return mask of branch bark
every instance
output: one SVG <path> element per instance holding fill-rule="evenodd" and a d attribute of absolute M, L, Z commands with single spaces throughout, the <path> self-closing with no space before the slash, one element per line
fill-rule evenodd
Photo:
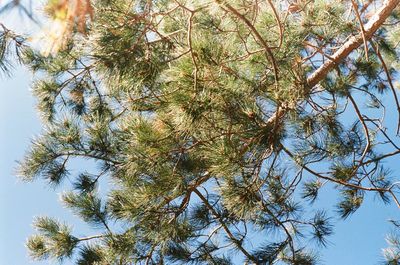
<path fill-rule="evenodd" d="M 382 5 L 366 24 L 364 26 L 364 32 L 352 37 L 344 43 L 342 47 L 337 50 L 330 58 L 316 70 L 307 78 L 307 86 L 311 89 L 315 86 L 341 61 L 347 57 L 350 53 L 356 49 L 362 44 L 364 43 L 364 40 L 370 40 L 373 35 L 382 25 L 392 12 L 395 7 L 400 3 L 400 0 L 385 0 Z M 287 106 L 280 106 L 279 110 L 272 114 L 272 116 L 268 119 L 267 123 L 272 124 L 284 117 L 287 111 L 291 107 Z"/>
<path fill-rule="evenodd" d="M 331 60 L 327 61 L 322 65 L 312 74 L 307 78 L 307 82 L 310 87 L 317 85 L 329 72 L 338 63 L 348 56 L 351 52 L 359 47 L 364 41 L 362 32 L 357 35 L 352 37 L 339 49 L 331 56 Z M 400 0 L 385 0 L 383 4 L 371 19 L 364 25 L 364 36 L 366 40 L 369 40 L 389 16 L 393 10 L 400 2 Z"/>

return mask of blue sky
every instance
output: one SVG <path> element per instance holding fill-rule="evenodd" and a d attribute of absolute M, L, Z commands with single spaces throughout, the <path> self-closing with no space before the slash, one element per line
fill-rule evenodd
<path fill-rule="evenodd" d="M 17 160 L 21 160 L 30 143 L 32 137 L 41 131 L 41 124 L 35 110 L 34 101 L 30 91 L 31 74 L 24 68 L 16 66 L 10 78 L 0 73 L 0 89 L 1 93 L 0 104 L 0 265 L 50 264 L 46 262 L 31 262 L 24 245 L 28 236 L 34 232 L 31 224 L 34 216 L 45 215 L 57 217 L 61 220 L 74 221 L 72 217 L 58 202 L 59 192 L 47 187 L 44 182 L 23 183 L 15 177 Z M 0 21 L 10 28 L 15 29 L 19 32 L 28 32 L 34 30 L 34 24 L 27 18 L 19 14 L 18 9 L 6 15 L 2 15 Z"/>
<path fill-rule="evenodd" d="M 38 182 L 26 184 L 21 182 L 14 176 L 16 165 L 16 161 L 22 158 L 25 151 L 29 145 L 31 137 L 40 132 L 41 128 L 39 120 L 35 112 L 33 100 L 29 88 L 30 75 L 25 71 L 19 70 L 14 72 L 13 76 L 10 78 L 1 77 L 0 82 L 1 95 L 0 104 L 0 212 L 0 265 L 19 265 L 28 264 L 29 260 L 24 246 L 27 236 L 33 232 L 31 225 L 32 217 L 37 215 L 66 216 L 65 212 L 57 202 L 58 198 L 58 194 L 44 185 L 44 183 Z"/>
<path fill-rule="evenodd" d="M 0 80 L 1 95 L 0 100 L 0 265 L 49 264 L 49 262 L 34 262 L 30 260 L 24 245 L 28 236 L 35 232 L 31 225 L 34 216 L 46 216 L 55 217 L 73 226 L 77 236 L 87 235 L 93 232 L 59 203 L 59 196 L 63 189 L 54 189 L 47 186 L 45 182 L 40 180 L 30 183 L 24 183 L 15 176 L 17 161 L 22 159 L 30 144 L 32 138 L 40 133 L 42 126 L 38 115 L 35 109 L 34 99 L 30 90 L 30 85 L 32 78 L 31 74 L 25 69 L 18 67 L 10 78 L 2 76 Z M 85 161 L 84 168 L 90 170 L 94 165 Z M 83 167 L 75 162 L 74 166 Z M 67 262 L 63 264 L 71 264 Z"/>

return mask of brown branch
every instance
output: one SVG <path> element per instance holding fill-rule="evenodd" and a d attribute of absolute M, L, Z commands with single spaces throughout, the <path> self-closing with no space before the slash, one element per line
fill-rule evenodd
<path fill-rule="evenodd" d="M 95 236 L 91 236 L 80 238 L 77 239 L 78 242 L 87 241 L 95 239 L 105 238 L 107 236 L 105 235 L 93 235 Z"/>
<path fill-rule="evenodd" d="M 363 11 L 366 11 L 369 6 L 373 1 L 374 0 L 368 0 L 368 2 L 364 4 L 359 13 L 361 14 L 365 12 Z"/>
<path fill-rule="evenodd" d="M 398 113 L 398 119 L 397 130 L 397 134 L 399 134 L 400 130 L 400 105 L 399 100 L 397 96 L 396 90 L 392 81 L 392 78 L 388 68 L 380 52 L 378 46 L 377 48 L 371 40 L 371 45 L 379 59 L 381 63 L 387 77 L 387 79 L 395 101 Z"/>
<path fill-rule="evenodd" d="M 258 264 L 257 259 L 253 256 L 242 246 L 242 242 L 235 237 L 223 219 L 224 218 L 220 215 L 203 195 L 201 192 L 196 189 L 192 190 L 202 201 L 209 210 L 214 216 L 216 218 L 217 218 L 220 224 L 230 239 L 236 246 L 248 259 L 256 264 Z"/>
<path fill-rule="evenodd" d="M 276 9 L 271 0 L 267 0 L 273 12 L 276 22 L 278 26 L 279 32 L 279 43 L 277 48 L 281 48 L 283 41 L 283 27 L 281 22 L 279 18 L 279 14 L 278 14 Z"/>
<path fill-rule="evenodd" d="M 358 10 L 358 6 L 355 0 L 351 0 L 353 8 L 360 25 L 361 35 L 362 35 L 364 47 L 366 59 L 367 61 L 369 60 L 368 53 L 368 45 L 367 40 L 365 35 L 365 31 L 360 14 Z"/>
<path fill-rule="evenodd" d="M 338 63 L 348 56 L 351 52 L 359 47 L 363 42 L 363 35 L 361 33 L 357 35 L 350 38 L 332 55 L 330 59 L 323 64 L 316 70 L 307 78 L 307 85 L 311 88 L 318 84 Z M 393 10 L 400 2 L 400 0 L 385 0 L 383 4 L 379 10 L 375 14 L 364 26 L 365 33 L 364 35 L 365 39 L 370 40 L 374 33 L 382 26 L 385 21 L 389 16 Z M 277 111 L 271 115 L 271 116 L 267 121 L 268 124 L 275 124 L 278 119 L 278 123 L 285 115 L 287 111 L 292 108 L 289 106 L 281 106 L 280 111 Z"/>
<path fill-rule="evenodd" d="M 334 61 L 334 60 L 331 56 L 326 54 L 322 49 L 322 48 L 317 45 L 315 45 L 308 41 L 304 41 L 303 44 L 306 46 L 308 46 L 315 49 L 316 51 L 316 52 L 320 53 L 323 57 L 325 57 L 329 60 Z"/>
<path fill-rule="evenodd" d="M 359 190 L 368 191 L 385 192 L 389 192 L 390 190 L 391 189 L 376 187 L 367 187 L 355 184 L 331 177 L 329 176 L 323 175 L 315 171 L 309 167 L 305 164 L 298 161 L 293 153 L 288 150 L 287 148 L 282 145 L 281 146 L 281 147 L 284 151 L 294 162 L 300 166 L 305 170 L 311 174 L 321 179 L 327 180 L 334 183 L 347 187 Z"/>
<path fill-rule="evenodd" d="M 228 3 L 225 2 L 225 3 L 221 0 L 215 0 L 215 2 L 222 6 L 225 6 L 228 10 L 230 12 L 245 23 L 258 41 L 259 41 L 265 50 L 267 55 L 267 58 L 271 61 L 274 72 L 276 86 L 278 83 L 279 78 L 278 75 L 278 67 L 274 56 L 271 49 L 266 41 L 261 35 L 251 22 L 242 14 Z"/>
<path fill-rule="evenodd" d="M 198 71 L 198 66 L 195 57 L 195 52 L 193 51 L 192 40 L 192 30 L 194 13 L 192 10 L 188 19 L 188 27 L 187 40 L 191 56 L 194 67 L 194 90 L 197 91 L 197 87 Z"/>
<path fill-rule="evenodd" d="M 359 165 L 354 171 L 354 174 L 357 170 L 360 165 L 361 166 L 366 156 L 366 155 L 370 148 L 371 144 L 371 143 L 368 126 L 367 125 L 360 110 L 357 105 L 356 102 L 353 97 L 349 93 L 348 97 L 354 108 L 358 118 L 361 123 L 364 130 L 366 140 L 366 144 L 367 143 L 361 156 Z"/>
<path fill-rule="evenodd" d="M 327 61 L 322 65 L 312 74 L 307 78 L 307 82 L 310 87 L 313 87 L 321 81 L 328 73 L 333 68 L 341 61 L 348 56 L 351 52 L 359 47 L 363 42 L 363 33 L 358 34 L 358 35 L 351 37 L 348 41 L 344 43 L 342 47 L 338 50 L 331 56 L 333 60 L 331 61 Z M 383 4 L 379 10 L 375 14 L 364 26 L 365 33 L 364 35 L 366 40 L 369 40 L 389 16 L 393 10 L 400 2 L 400 0 L 385 0 Z"/>

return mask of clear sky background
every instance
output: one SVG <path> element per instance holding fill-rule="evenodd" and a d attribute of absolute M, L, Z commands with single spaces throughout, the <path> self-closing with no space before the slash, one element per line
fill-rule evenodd
<path fill-rule="evenodd" d="M 35 109 L 35 102 L 30 91 L 30 84 L 33 78 L 25 68 L 17 67 L 10 78 L 0 76 L 0 265 L 50 264 L 46 262 L 31 262 L 24 245 L 27 237 L 34 232 L 31 225 L 34 216 L 43 215 L 56 217 L 68 223 L 72 223 L 79 232 L 88 231 L 86 227 L 75 219 L 70 212 L 62 208 L 58 201 L 59 195 L 62 189 L 53 190 L 40 181 L 32 183 L 22 183 L 15 176 L 16 161 L 22 159 L 25 151 L 29 148 L 30 140 L 41 131 L 41 124 Z M 385 206 L 378 200 L 374 200 L 374 194 L 367 194 L 365 203 L 356 213 L 344 221 L 335 219 L 335 234 L 329 238 L 330 243 L 326 249 L 319 251 L 324 265 L 377 265 L 382 259 L 380 250 L 386 246 L 385 235 L 394 228 L 386 220 L 391 219 L 400 220 L 400 210 L 393 204 Z M 322 192 L 319 203 L 312 207 L 321 208 L 328 207 L 334 217 L 334 206 L 338 199 L 336 192 Z M 394 177 L 400 172 L 399 158 L 393 158 L 387 161 L 387 165 L 392 169 Z M 388 124 L 395 121 L 396 113 L 388 108 Z M 388 96 L 386 103 L 390 105 L 392 103 Z"/>
<path fill-rule="evenodd" d="M 25 244 L 27 237 L 33 234 L 32 220 L 36 216 L 51 216 L 72 225 L 80 232 L 86 232 L 90 231 L 67 210 L 59 203 L 59 196 L 62 190 L 49 187 L 42 181 L 30 183 L 24 183 L 15 176 L 17 161 L 22 159 L 29 147 L 32 139 L 42 131 L 42 125 L 35 109 L 35 104 L 30 88 L 33 77 L 29 71 L 23 67 L 16 65 L 10 78 L 0 73 L 0 200 L 0 265 L 19 265 L 32 264 L 36 265 L 49 264 L 49 261 L 34 262 L 29 258 Z M 32 32 L 38 27 L 16 9 L 0 16 L 0 22 L 17 32 Z M 64 264 L 72 264 L 65 261 Z"/>

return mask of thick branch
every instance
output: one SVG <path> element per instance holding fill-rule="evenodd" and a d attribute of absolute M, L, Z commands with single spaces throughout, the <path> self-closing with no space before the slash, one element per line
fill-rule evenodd
<path fill-rule="evenodd" d="M 393 10 L 400 2 L 400 0 L 385 0 L 383 4 L 380 8 L 370 20 L 364 26 L 364 34 L 361 33 L 357 35 L 352 37 L 339 49 L 323 64 L 313 73 L 307 78 L 307 85 L 311 88 L 318 84 L 338 63 L 348 56 L 351 52 L 359 47 L 365 40 L 369 40 L 373 35 L 382 25 L 389 16 Z M 267 124 L 274 124 L 278 119 L 278 121 L 285 116 L 287 109 L 291 108 L 288 106 L 281 106 L 281 110 L 276 112 L 268 119 Z"/>
<path fill-rule="evenodd" d="M 362 32 L 357 35 L 352 37 L 338 50 L 331 56 L 331 60 L 327 61 L 316 70 L 313 74 L 308 77 L 307 82 L 310 87 L 312 87 L 319 83 L 328 73 L 338 63 L 348 56 L 351 52 L 359 47 L 364 41 Z M 393 10 L 400 2 L 400 0 L 385 0 L 382 6 L 370 20 L 364 26 L 364 36 L 366 40 L 369 40 L 389 16 Z"/>

